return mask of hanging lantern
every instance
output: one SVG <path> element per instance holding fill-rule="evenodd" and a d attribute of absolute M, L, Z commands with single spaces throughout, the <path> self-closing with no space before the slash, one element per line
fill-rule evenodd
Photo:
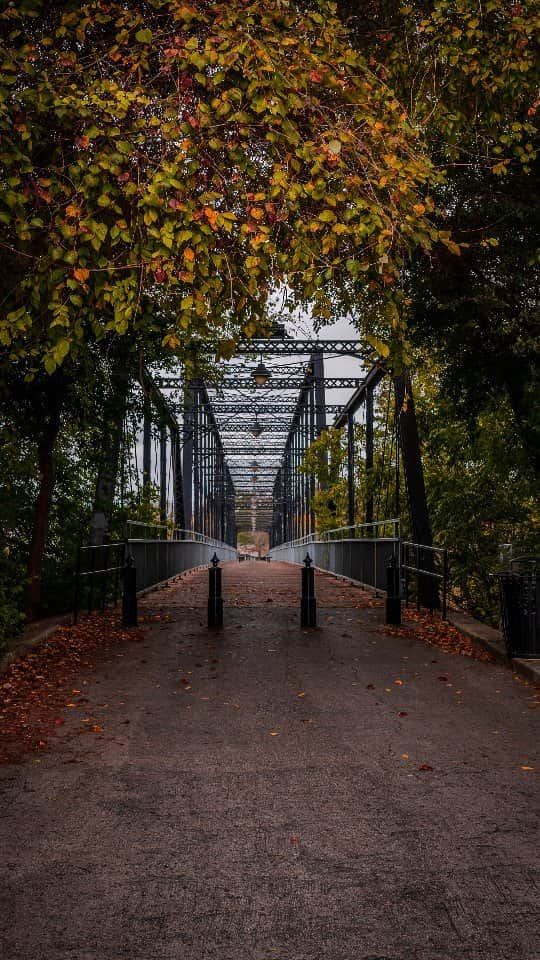
<path fill-rule="evenodd" d="M 262 355 L 260 361 L 256 368 L 252 371 L 251 376 L 254 381 L 256 385 L 260 387 L 265 386 L 271 377 L 270 371 L 266 368 L 262 361 Z"/>

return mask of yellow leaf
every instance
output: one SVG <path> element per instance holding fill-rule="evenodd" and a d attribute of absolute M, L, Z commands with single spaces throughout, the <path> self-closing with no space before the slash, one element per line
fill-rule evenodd
<path fill-rule="evenodd" d="M 420 215 L 424 214 L 426 209 L 425 205 L 421 203 L 418 203 L 413 205 L 413 209 L 416 214 Z"/>
<path fill-rule="evenodd" d="M 328 152 L 332 155 L 337 155 L 341 152 L 342 146 L 341 141 L 337 140 L 338 139 L 334 139 L 328 142 Z"/>
<path fill-rule="evenodd" d="M 527 765 L 522 765 L 521 768 L 521 770 L 526 771 L 534 771 L 535 768 L 531 766 Z"/>

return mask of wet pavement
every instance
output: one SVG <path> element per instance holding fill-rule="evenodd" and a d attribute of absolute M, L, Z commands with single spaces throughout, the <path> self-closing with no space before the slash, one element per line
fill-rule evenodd
<path fill-rule="evenodd" d="M 319 629 L 299 629 L 299 568 L 277 563 L 243 562 L 224 566 L 225 629 L 211 633 L 206 629 L 206 570 L 191 573 L 142 601 L 143 639 L 106 649 L 81 676 L 76 702 L 49 752 L 0 768 L 0 954 L 3 960 L 323 960 L 539 960 L 537 762 L 538 718 L 530 688 L 503 666 L 450 655 L 411 637 L 396 637 L 383 630 L 383 606 L 369 594 L 329 575 L 317 574 Z"/>

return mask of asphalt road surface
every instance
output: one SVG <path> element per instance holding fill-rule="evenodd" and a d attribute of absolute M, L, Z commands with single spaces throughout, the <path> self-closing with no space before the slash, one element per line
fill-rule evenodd
<path fill-rule="evenodd" d="M 284 564 L 246 563 L 225 565 L 226 628 L 210 634 L 205 625 L 206 571 L 192 573 L 143 601 L 144 640 L 122 644 L 97 658 L 93 669 L 81 672 L 79 698 L 49 752 L 0 768 L 0 954 L 3 960 L 539 960 L 539 915 L 537 744 L 538 720 L 530 687 L 502 666 L 450 655 L 417 639 L 391 636 L 382 628 L 383 610 L 362 591 L 327 575 L 318 575 L 319 629 L 301 631 L 298 614 L 299 569 Z"/>

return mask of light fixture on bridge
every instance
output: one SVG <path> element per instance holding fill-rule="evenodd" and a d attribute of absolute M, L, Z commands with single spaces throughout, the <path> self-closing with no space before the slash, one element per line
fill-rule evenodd
<path fill-rule="evenodd" d="M 251 434 L 256 438 L 257 438 L 262 434 L 264 429 L 262 425 L 258 422 L 258 413 L 255 414 L 255 419 L 249 429 Z"/>
<path fill-rule="evenodd" d="M 251 372 L 251 376 L 257 386 L 261 387 L 266 385 L 269 380 L 271 376 L 270 372 L 265 366 L 262 360 L 262 355 L 261 353 L 259 363 L 255 369 Z"/>

